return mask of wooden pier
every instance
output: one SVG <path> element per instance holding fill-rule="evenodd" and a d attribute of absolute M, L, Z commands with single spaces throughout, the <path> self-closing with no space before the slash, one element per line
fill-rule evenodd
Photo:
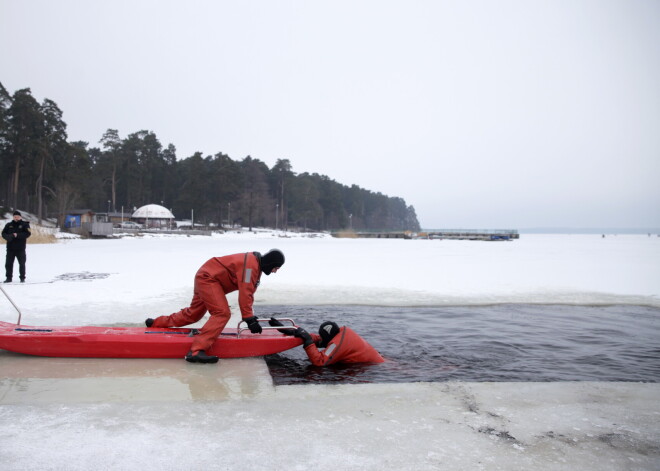
<path fill-rule="evenodd" d="M 366 238 L 389 239 L 435 239 L 466 240 L 497 241 L 506 241 L 519 239 L 519 234 L 517 230 L 511 230 L 507 229 L 501 230 L 473 229 L 448 229 L 446 230 L 433 230 L 420 232 L 404 231 L 341 231 L 332 233 L 333 237 L 346 238 Z"/>
<path fill-rule="evenodd" d="M 472 240 L 493 241 L 505 241 L 519 239 L 519 234 L 517 230 L 511 230 L 507 229 L 499 230 L 475 229 L 476 230 L 462 229 L 458 229 L 454 230 L 450 229 L 448 230 L 436 230 L 417 233 L 417 238 L 436 239 Z"/>

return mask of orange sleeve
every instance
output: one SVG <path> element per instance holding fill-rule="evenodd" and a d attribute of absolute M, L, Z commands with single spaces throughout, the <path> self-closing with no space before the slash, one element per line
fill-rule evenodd
<path fill-rule="evenodd" d="M 316 366 L 323 366 L 327 365 L 328 358 L 324 354 L 320 352 L 315 344 L 312 344 L 305 348 L 305 350 L 310 361 Z"/>
<path fill-rule="evenodd" d="M 258 260 L 252 252 L 246 254 L 243 265 L 243 269 L 237 273 L 238 283 L 238 298 L 240 310 L 242 318 L 248 318 L 254 315 L 252 307 L 254 300 L 254 295 L 259 283 L 261 272 Z"/>
<path fill-rule="evenodd" d="M 305 350 L 311 362 L 317 366 L 325 366 L 340 362 L 345 363 L 379 363 L 385 361 L 382 357 L 373 347 L 350 328 L 345 326 L 340 328 L 340 333 L 336 335 L 324 350 L 319 351 L 316 344 L 309 345 Z"/>
<path fill-rule="evenodd" d="M 341 329 L 342 334 L 337 334 L 328 344 L 326 348 L 321 351 L 320 352 L 316 344 L 317 340 L 316 339 L 320 340 L 320 336 L 312 333 L 312 339 L 316 342 L 304 348 L 310 361 L 316 366 L 326 366 L 340 361 L 343 357 L 340 351 L 341 344 L 343 340 L 343 328 Z"/>

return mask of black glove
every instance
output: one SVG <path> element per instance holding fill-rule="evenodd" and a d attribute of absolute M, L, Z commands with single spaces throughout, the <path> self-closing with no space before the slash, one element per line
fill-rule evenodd
<path fill-rule="evenodd" d="M 313 344 L 313 340 L 310 334 L 305 330 L 301 327 L 298 327 L 294 332 L 295 337 L 301 338 L 303 341 L 303 347 L 305 348 L 310 345 Z"/>
<path fill-rule="evenodd" d="M 252 316 L 252 317 L 244 319 L 242 319 L 246 322 L 249 329 L 251 333 L 256 334 L 261 334 L 262 332 L 262 328 L 258 321 L 258 317 L 256 316 Z"/>
<path fill-rule="evenodd" d="M 276 329 L 281 333 L 285 335 L 292 336 L 293 336 L 296 329 L 293 325 L 291 327 L 280 329 Z M 272 326 L 284 326 L 280 321 L 273 317 L 271 317 L 269 321 L 269 325 Z"/>

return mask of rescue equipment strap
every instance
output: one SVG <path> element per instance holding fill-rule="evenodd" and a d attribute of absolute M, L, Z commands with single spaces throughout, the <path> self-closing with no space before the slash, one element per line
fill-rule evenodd
<path fill-rule="evenodd" d="M 187 332 L 180 332 L 164 331 L 160 332 L 148 331 L 143 332 L 146 334 L 171 334 L 184 335 L 188 335 L 191 333 Z"/>
<path fill-rule="evenodd" d="M 191 337 L 199 334 L 199 330 L 197 329 L 192 329 L 188 332 L 184 332 L 162 331 L 144 331 L 145 334 L 167 334 L 182 335 L 186 335 Z M 236 336 L 239 334 L 235 333 L 227 333 L 223 332 L 219 335 L 232 336 Z"/>

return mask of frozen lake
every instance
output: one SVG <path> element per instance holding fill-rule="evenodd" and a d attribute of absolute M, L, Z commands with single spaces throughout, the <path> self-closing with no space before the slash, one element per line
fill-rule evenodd
<path fill-rule="evenodd" d="M 216 237 L 175 237 L 77 241 L 28 247 L 28 280 L 35 284 L 4 286 L 23 313 L 23 325 L 140 325 L 146 317 L 170 313 L 189 303 L 195 269 L 211 256 L 279 247 L 288 257 L 280 273 L 262 279 L 254 307 L 259 316 L 282 310 L 311 331 L 329 315 L 339 323 L 350 325 L 383 350 L 395 352 L 396 337 L 386 333 L 393 326 L 406 337 L 405 361 L 426 361 L 449 368 L 435 368 L 429 382 L 419 383 L 416 376 L 403 383 L 339 384 L 276 384 L 262 358 L 226 360 L 214 366 L 188 364 L 182 360 L 117 360 L 32 358 L 0 351 L 0 459 L 3 469 L 299 469 L 334 464 L 347 469 L 658 469 L 660 461 L 660 384 L 633 382 L 646 373 L 646 381 L 657 381 L 658 309 L 660 305 L 660 238 L 643 236 L 526 235 L 514 242 L 363 240 L 276 236 L 271 234 L 229 234 Z M 529 373 L 534 363 L 546 366 L 542 376 L 506 381 L 500 376 L 479 381 L 478 365 Z M 9 302 L 1 302 L 0 319 L 11 322 L 17 317 Z M 292 370 L 306 370 L 299 351 L 291 351 Z M 377 327 L 370 326 L 364 312 L 378 312 Z M 645 355 L 652 356 L 635 371 L 630 362 Z M 526 364 L 507 364 L 517 354 Z M 609 345 L 588 343 L 596 337 Z"/>

